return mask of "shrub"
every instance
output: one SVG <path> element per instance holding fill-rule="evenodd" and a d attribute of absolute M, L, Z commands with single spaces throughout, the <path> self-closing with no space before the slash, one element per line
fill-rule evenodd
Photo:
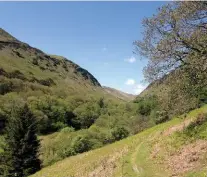
<path fill-rule="evenodd" d="M 205 122 L 207 121 L 207 114 L 201 113 L 199 114 L 198 115 L 195 120 L 196 121 L 191 122 L 188 126 L 187 129 L 190 130 L 194 129 L 196 126 L 200 126 L 201 125 Z"/>
<path fill-rule="evenodd" d="M 32 64 L 37 65 L 38 65 L 38 59 L 37 58 L 33 58 L 32 63 Z"/>
<path fill-rule="evenodd" d="M 59 121 L 51 124 L 53 130 L 56 131 L 60 130 L 68 126 L 66 125 L 68 124 L 66 124 L 62 122 Z"/>
<path fill-rule="evenodd" d="M 72 145 L 72 149 L 73 149 L 75 153 L 80 153 L 85 152 L 91 149 L 92 147 L 92 143 L 91 143 L 89 138 L 88 137 L 83 135 L 80 135 L 78 136 L 73 140 Z"/>
<path fill-rule="evenodd" d="M 12 82 L 8 81 L 7 81 L 0 83 L 0 95 L 3 95 L 11 91 L 12 91 L 12 86 L 13 88 Z"/>
<path fill-rule="evenodd" d="M 89 102 L 84 104 L 83 104 L 78 107 L 74 110 L 74 112 L 76 116 L 71 122 L 75 125 L 73 126 L 77 126 L 77 128 L 87 128 L 91 126 L 100 115 L 100 108 L 98 104 L 94 102 Z"/>
<path fill-rule="evenodd" d="M 202 89 L 198 94 L 199 100 L 199 105 L 201 106 L 205 104 L 207 104 L 207 88 Z"/>
<path fill-rule="evenodd" d="M 139 105 L 138 109 L 138 113 L 140 113 L 142 115 L 146 115 L 146 116 L 150 114 L 151 108 L 149 104 L 143 103 Z"/>
<path fill-rule="evenodd" d="M 67 133 L 74 132 L 76 130 L 72 127 L 65 127 L 61 129 L 61 132 Z"/>
<path fill-rule="evenodd" d="M 55 85 L 55 83 L 51 78 L 47 78 L 47 79 L 42 80 L 44 79 L 40 80 L 38 80 L 38 84 L 39 83 L 42 85 L 46 86 L 50 86 Z"/>
<path fill-rule="evenodd" d="M 26 80 L 26 78 L 23 73 L 22 73 L 18 70 L 16 70 L 10 73 L 9 74 L 9 78 L 15 78 L 23 80 Z"/>
<path fill-rule="evenodd" d="M 0 109 L 0 135 L 3 131 L 3 130 L 5 127 L 7 117 L 4 112 Z"/>
<path fill-rule="evenodd" d="M 136 101 L 135 99 L 135 103 L 139 104 L 138 105 L 138 107 L 137 112 L 142 115 L 146 116 L 150 115 L 151 111 L 156 108 L 157 102 L 157 98 L 153 95 L 151 95 L 146 97 L 140 98 L 139 97 Z"/>
<path fill-rule="evenodd" d="M 156 111 L 154 117 L 155 115 L 154 119 L 155 117 L 155 123 L 158 124 L 165 122 L 170 119 L 169 118 L 167 111 Z"/>
<path fill-rule="evenodd" d="M 207 121 L 207 114 L 201 113 L 200 113 L 193 122 L 192 122 L 183 130 L 182 135 L 186 136 L 186 138 L 201 139 L 206 139 L 207 137 L 206 131 Z"/>
<path fill-rule="evenodd" d="M 127 137 L 129 134 L 128 130 L 127 130 L 123 127 L 117 127 L 113 129 L 112 134 L 115 140 L 120 140 Z"/>

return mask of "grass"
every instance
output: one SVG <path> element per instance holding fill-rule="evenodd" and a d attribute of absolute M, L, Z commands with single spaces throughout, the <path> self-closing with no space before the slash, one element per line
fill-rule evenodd
<path fill-rule="evenodd" d="M 153 146 L 158 142 L 164 139 L 165 137 L 161 135 L 164 131 L 171 127 L 181 124 L 184 120 L 180 118 L 174 118 L 174 119 L 166 123 L 161 124 L 146 130 L 134 136 L 132 136 L 123 140 L 96 150 L 90 151 L 86 153 L 80 154 L 76 156 L 70 157 L 54 164 L 54 165 L 44 168 L 39 172 L 31 176 L 34 177 L 54 177 L 54 173 L 56 177 L 83 176 L 88 176 L 93 175 L 97 177 L 100 176 L 110 176 L 117 177 L 115 176 L 133 177 L 137 176 L 144 177 L 164 177 L 172 175 L 172 171 L 166 168 L 165 164 L 160 164 L 158 159 L 154 159 L 150 158 L 151 151 Z M 191 112 L 187 115 L 186 119 L 193 118 L 201 112 L 207 111 L 207 105 Z M 204 168 L 202 173 L 198 168 L 197 171 L 190 172 L 186 172 L 186 176 L 190 177 L 194 176 L 198 177 L 202 177 L 205 172 Z"/>
<path fill-rule="evenodd" d="M 4 152 L 3 151 L 3 148 L 2 148 L 4 145 L 4 139 L 2 135 L 0 135 L 0 153 Z"/>

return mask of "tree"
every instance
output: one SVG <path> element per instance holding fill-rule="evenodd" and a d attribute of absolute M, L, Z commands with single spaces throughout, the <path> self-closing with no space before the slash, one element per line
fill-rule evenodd
<path fill-rule="evenodd" d="M 72 145 L 72 149 L 73 149 L 75 153 L 82 153 L 87 151 L 91 149 L 92 147 L 92 145 L 90 141 L 89 137 L 88 137 L 84 135 L 80 135 L 76 137 L 73 141 Z"/>
<path fill-rule="evenodd" d="M 144 36 L 142 40 L 138 40 L 134 42 L 135 49 L 135 53 L 138 53 L 145 57 L 149 60 L 147 65 L 144 69 L 144 75 L 147 81 L 151 83 L 156 83 L 155 81 L 165 82 L 165 84 L 160 92 L 159 101 L 162 105 L 164 110 L 176 112 L 179 114 L 199 106 L 199 99 L 201 91 L 207 86 L 207 11 L 207 3 L 203 1 L 198 2 L 182 1 L 180 2 L 172 2 L 158 9 L 158 13 L 149 18 L 145 18 L 143 21 L 144 31 Z"/>
<path fill-rule="evenodd" d="M 135 46 L 135 51 L 148 58 L 149 62 L 147 66 L 144 70 L 145 76 L 150 82 L 161 78 L 172 71 L 183 66 L 195 76 L 197 76 L 192 71 L 205 73 L 207 70 L 206 66 L 207 52 L 207 2 L 204 1 L 200 2 L 176 2 L 170 3 L 160 8 L 157 14 L 150 18 L 143 19 L 144 33 L 143 40 L 133 42 Z"/>
<path fill-rule="evenodd" d="M 118 126 L 114 128 L 112 132 L 112 134 L 115 140 L 117 141 L 127 137 L 129 134 L 128 129 L 127 131 L 124 127 L 120 127 Z"/>
<path fill-rule="evenodd" d="M 38 154 L 40 143 L 36 136 L 37 128 L 37 124 L 35 118 L 27 105 L 25 103 L 25 105 L 17 110 L 11 111 L 13 112 L 11 117 L 8 122 L 6 129 L 6 136 L 5 138 L 6 146 L 4 150 L 4 158 L 6 166 L 5 169 L 5 176 L 12 177 L 16 176 L 17 177 L 25 177 L 30 175 L 34 173 L 39 170 L 40 170 L 41 166 L 41 162 L 38 158 Z"/>

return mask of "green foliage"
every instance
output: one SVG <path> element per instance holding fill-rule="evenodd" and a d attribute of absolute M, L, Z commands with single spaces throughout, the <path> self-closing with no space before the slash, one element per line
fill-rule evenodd
<path fill-rule="evenodd" d="M 62 129 L 68 126 L 66 125 L 68 124 L 66 124 L 62 122 L 58 121 L 56 122 L 51 124 L 52 128 L 53 129 L 57 131 Z"/>
<path fill-rule="evenodd" d="M 61 132 L 67 133 L 74 132 L 76 130 L 72 127 L 65 127 L 61 129 Z"/>
<path fill-rule="evenodd" d="M 32 64 L 37 65 L 38 65 L 38 59 L 37 58 L 33 58 L 32 63 Z"/>
<path fill-rule="evenodd" d="M 154 120 L 155 118 L 155 123 L 158 124 L 165 122 L 169 120 L 169 116 L 167 112 L 165 111 L 156 111 L 152 113 L 151 116 Z"/>
<path fill-rule="evenodd" d="M 38 153 L 40 144 L 38 138 L 37 140 L 36 131 L 37 133 L 36 121 L 32 113 L 29 109 L 27 105 L 26 105 L 22 108 L 13 108 L 13 110 L 12 117 L 10 117 L 6 130 L 5 141 L 6 145 L 4 149 L 3 158 L 4 156 L 3 163 L 5 163 L 4 172 L 4 176 L 13 177 L 13 176 L 22 177 L 27 177 L 27 176 L 32 174 L 39 170 L 40 170 L 40 161 L 38 158 Z"/>
<path fill-rule="evenodd" d="M 137 98 L 134 102 L 138 104 L 138 107 L 137 112 L 142 115 L 145 116 L 149 116 L 152 110 L 156 108 L 157 103 L 157 99 L 154 95 L 150 96 L 152 95 L 144 97 Z"/>
<path fill-rule="evenodd" d="M 54 97 L 50 97 L 49 96 L 45 97 L 42 97 L 38 99 L 34 98 L 30 99 L 30 103 L 32 106 L 34 110 L 35 115 L 36 115 L 39 122 L 39 132 L 44 134 L 52 132 L 57 131 L 69 125 L 70 123 L 70 119 L 74 117 L 74 115 L 69 109 L 71 108 L 68 108 L 66 103 L 61 99 L 58 99 Z"/>
<path fill-rule="evenodd" d="M 207 104 L 207 88 L 203 88 L 198 92 L 199 102 L 200 106 L 205 105 L 203 104 Z"/>
<path fill-rule="evenodd" d="M 28 104 L 37 122 L 37 130 L 42 140 L 41 157 L 43 161 L 43 166 L 48 165 L 69 156 L 105 145 L 139 132 L 160 122 L 165 121 L 164 114 L 154 115 L 152 113 L 162 110 L 158 105 L 157 96 L 145 96 L 137 100 L 135 103 L 122 101 L 104 92 L 97 80 L 91 74 L 74 63 L 68 60 L 63 57 L 47 55 L 39 50 L 20 43 L 13 53 L 13 46 L 5 45 L 0 55 L 1 59 L 0 68 L 0 99 L 0 107 L 2 120 L 6 122 L 11 115 L 11 109 L 13 104 L 20 105 L 24 102 Z M 17 51 L 22 57 L 18 56 Z"/>
<path fill-rule="evenodd" d="M 152 93 L 156 95 L 159 101 L 160 106 L 159 110 L 163 110 L 167 111 L 170 117 L 182 114 L 205 104 L 206 100 L 207 72 L 206 68 L 207 50 L 206 46 L 207 40 L 207 30 L 206 26 L 207 16 L 203 16 L 207 8 L 207 4 L 203 2 L 193 3 L 195 2 L 175 2 L 166 4 L 159 8 L 157 12 L 153 16 L 143 19 L 143 23 L 144 31 L 142 40 L 135 41 L 135 51 L 139 53 L 139 54 L 148 58 L 148 63 L 144 70 L 145 79 L 149 81 L 150 83 L 149 87 L 142 94 L 145 96 Z M 145 115 L 148 110 L 143 105 L 141 109 Z"/>
<path fill-rule="evenodd" d="M 0 95 L 3 95 L 11 91 L 12 91 L 12 82 L 8 81 L 4 81 L 6 82 L 1 82 L 0 85 Z"/>
<path fill-rule="evenodd" d="M 40 83 L 42 85 L 46 86 L 50 86 L 55 85 L 55 82 L 50 78 L 45 79 L 37 80 L 39 84 Z"/>
<path fill-rule="evenodd" d="M 90 102 L 88 103 L 86 103 L 81 105 L 74 110 L 75 115 L 76 115 L 75 119 L 72 119 L 72 122 L 76 125 L 77 125 L 76 129 L 78 127 L 83 128 L 87 128 L 91 126 L 100 115 L 100 106 L 95 102 L 96 103 Z"/>
<path fill-rule="evenodd" d="M 183 134 L 189 137 L 194 138 L 201 139 L 199 138 L 203 139 L 207 139 L 207 133 L 206 129 L 207 123 L 207 114 L 201 113 L 202 114 L 198 114 L 195 120 L 192 122 L 184 129 Z"/>
<path fill-rule="evenodd" d="M 116 127 L 112 130 L 112 134 L 115 140 L 117 141 L 127 137 L 129 134 L 128 130 L 127 130 L 123 127 Z"/>
<path fill-rule="evenodd" d="M 85 152 L 91 149 L 92 145 L 92 143 L 89 138 L 90 137 L 84 136 L 78 136 L 73 140 L 72 145 L 72 149 L 73 149 L 75 153 L 80 153 Z"/>

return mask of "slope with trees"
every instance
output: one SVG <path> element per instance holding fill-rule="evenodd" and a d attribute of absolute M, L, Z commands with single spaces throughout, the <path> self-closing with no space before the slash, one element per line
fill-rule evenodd
<path fill-rule="evenodd" d="M 155 125 L 154 121 L 149 119 L 146 115 L 139 114 L 138 107 L 136 103 L 129 102 L 119 98 L 115 94 L 107 93 L 94 76 L 87 71 L 71 61 L 63 57 L 55 55 L 49 55 L 16 39 L 2 29 L 0 31 L 0 122 L 0 130 L 4 137 L 4 128 L 10 120 L 11 116 L 11 111 L 13 104 L 17 105 L 23 102 L 26 103 L 37 121 L 37 132 L 41 139 L 41 158 L 43 166 L 51 164 L 66 157 L 103 146 L 141 131 L 146 128 Z"/>
<path fill-rule="evenodd" d="M 148 59 L 148 64 L 144 69 L 145 79 L 151 83 L 149 86 L 140 96 L 154 94 L 159 100 L 162 109 L 168 112 L 172 115 L 183 113 L 199 106 L 203 103 L 206 103 L 206 95 L 207 79 L 206 77 L 207 69 L 207 5 L 204 1 L 201 2 L 181 2 L 169 3 L 160 8 L 154 16 L 143 20 L 144 34 L 143 39 L 134 42 L 135 47 L 135 51 Z"/>

